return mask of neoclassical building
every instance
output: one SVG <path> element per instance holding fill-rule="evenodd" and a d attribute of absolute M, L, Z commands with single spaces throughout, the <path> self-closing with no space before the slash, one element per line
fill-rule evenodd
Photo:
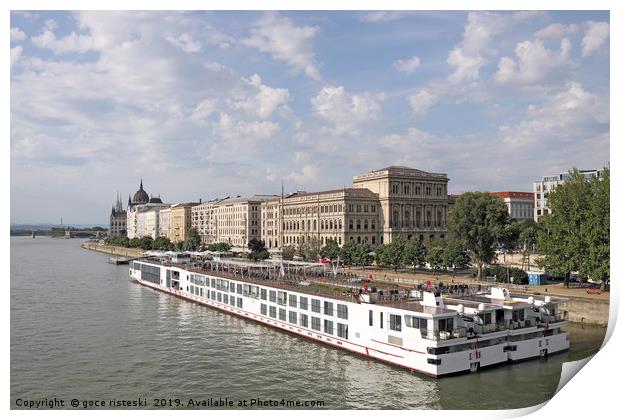
<path fill-rule="evenodd" d="M 261 206 L 264 201 L 278 198 L 278 196 L 268 195 L 254 195 L 252 196 L 230 198 L 222 200 L 214 205 L 215 229 L 216 242 L 225 242 L 230 244 L 236 248 L 247 248 L 248 243 L 253 239 L 263 239 L 261 236 Z"/>
<path fill-rule="evenodd" d="M 360 243 L 378 244 L 381 238 L 376 234 L 379 221 L 378 204 L 378 196 L 367 189 L 345 188 L 343 189 L 314 192 L 298 192 L 282 197 L 266 201 L 262 204 L 261 211 L 262 238 L 268 248 L 275 248 L 292 245 L 297 246 L 308 242 L 314 237 L 322 247 L 330 238 L 341 245 L 348 241 L 352 241 Z"/>
<path fill-rule="evenodd" d="M 340 245 L 348 241 L 373 245 L 391 242 L 396 235 L 408 239 L 415 237 L 425 241 L 446 238 L 446 218 L 448 207 L 448 179 L 446 174 L 428 172 L 401 166 L 391 166 L 354 177 L 353 188 L 347 188 L 315 192 L 298 192 L 264 201 L 261 206 L 261 237 L 268 248 L 279 248 L 290 245 L 298 246 L 315 237 L 321 247 L 331 238 Z"/>
<path fill-rule="evenodd" d="M 401 236 L 407 239 L 414 237 L 424 240 L 442 239 L 446 237 L 447 231 L 446 224 L 449 201 L 448 194 L 448 178 L 446 174 L 427 172 L 412 168 L 401 166 L 390 166 L 382 169 L 371 171 L 365 174 L 353 177 L 353 186 L 357 188 L 365 188 L 377 194 L 380 207 L 380 230 L 381 242 L 390 243 L 395 236 Z"/>

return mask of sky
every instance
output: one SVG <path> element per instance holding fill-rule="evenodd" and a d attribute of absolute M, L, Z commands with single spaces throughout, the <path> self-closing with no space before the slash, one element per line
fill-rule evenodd
<path fill-rule="evenodd" d="M 122 194 L 124 206 L 143 178 L 145 190 L 169 203 L 248 194 L 279 194 L 283 181 L 286 193 L 297 190 L 314 191 L 350 186 L 353 176 L 393 164 L 449 175 L 449 194 L 473 190 L 504 191 L 532 191 L 532 181 L 573 168 L 597 169 L 610 162 L 610 81 L 609 12 L 567 12 L 378 12 L 98 12 L 12 11 L 10 21 L 10 80 L 11 223 L 56 222 L 106 224 L 118 191 Z"/>

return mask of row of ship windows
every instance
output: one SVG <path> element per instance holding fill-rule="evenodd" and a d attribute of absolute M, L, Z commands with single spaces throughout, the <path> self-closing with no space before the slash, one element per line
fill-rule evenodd
<path fill-rule="evenodd" d="M 261 303 L 261 314 L 279 320 L 304 327 L 308 327 L 308 315 L 303 313 L 299 314 L 299 325 L 298 322 L 298 312 L 288 310 L 288 315 L 286 309 L 273 306 L 268 307 L 266 303 Z M 223 293 L 209 290 L 204 291 L 204 288 L 192 285 L 190 285 L 189 292 L 197 296 L 203 297 L 220 302 L 241 308 L 243 308 L 243 298 L 237 297 Z M 310 319 L 310 328 L 317 331 L 322 331 L 327 334 L 334 335 L 334 322 L 324 318 L 321 329 L 321 319 L 313 316 Z M 336 323 L 336 333 L 338 337 L 348 339 L 348 324 Z"/>
<path fill-rule="evenodd" d="M 327 319 L 323 319 L 321 324 L 321 318 L 312 316 L 310 317 L 306 314 L 300 312 L 298 320 L 298 312 L 288 310 L 288 319 L 287 316 L 287 310 L 283 308 L 277 308 L 274 306 L 269 306 L 265 303 L 261 303 L 261 314 L 279 320 L 304 327 L 309 327 L 316 331 L 321 331 L 327 334 L 334 335 L 334 322 Z M 336 323 L 336 335 L 341 338 L 348 339 L 348 324 Z"/>
<path fill-rule="evenodd" d="M 331 316 L 335 314 L 339 318 L 344 319 L 348 319 L 348 307 L 344 304 L 335 304 L 331 302 L 318 299 L 310 299 L 304 296 L 298 296 L 284 291 L 270 290 L 253 285 L 238 283 L 224 279 L 210 278 L 197 274 L 191 274 L 189 279 L 192 284 L 203 285 L 224 291 L 276 303 L 283 306 L 298 307 L 303 310 L 308 310 L 309 306 L 312 312 L 325 314 Z"/>

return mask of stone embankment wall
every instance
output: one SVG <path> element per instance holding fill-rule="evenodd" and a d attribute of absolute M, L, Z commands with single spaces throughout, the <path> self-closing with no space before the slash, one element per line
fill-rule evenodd
<path fill-rule="evenodd" d="M 569 321 L 573 322 L 605 326 L 608 324 L 609 312 L 609 300 L 598 300 L 575 297 L 570 297 L 566 303 L 559 305 L 559 310 L 567 310 L 569 314 Z"/>
<path fill-rule="evenodd" d="M 112 255 L 126 257 L 141 257 L 144 251 L 139 248 L 129 248 L 117 246 L 105 245 L 101 245 L 97 243 L 86 242 L 82 246 L 83 248 Z"/>

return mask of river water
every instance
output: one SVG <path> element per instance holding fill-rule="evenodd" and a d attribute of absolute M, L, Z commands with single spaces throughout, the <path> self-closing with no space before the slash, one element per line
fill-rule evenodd
<path fill-rule="evenodd" d="M 476 373 L 436 380 L 316 343 L 143 287 L 128 278 L 128 266 L 117 266 L 106 263 L 109 256 L 80 248 L 80 239 L 66 239 L 11 237 L 10 357 L 11 361 L 11 408 L 19 408 L 16 400 L 64 399 L 99 400 L 147 398 L 150 409 L 154 398 L 179 399 L 186 403 L 187 399 L 228 398 L 234 400 L 321 400 L 328 409 L 498 409 L 525 407 L 541 403 L 552 396 L 559 381 L 562 363 L 586 357 L 598 351 L 606 329 L 571 326 L 571 351 L 542 361 L 532 361 L 489 369 Z"/>

